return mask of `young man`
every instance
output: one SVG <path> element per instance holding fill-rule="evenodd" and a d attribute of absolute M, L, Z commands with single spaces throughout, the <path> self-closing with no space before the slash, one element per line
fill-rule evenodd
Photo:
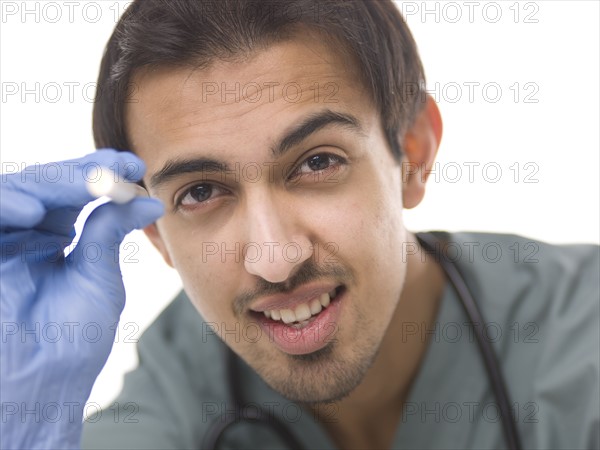
<path fill-rule="evenodd" d="M 98 339 L 62 340 L 59 346 L 35 343 L 3 347 L 3 414 L 3 448 L 78 446 L 82 405 L 110 349 L 111 329 L 125 301 L 117 264 L 107 250 L 129 230 L 141 226 L 169 264 L 179 271 L 185 290 L 146 333 L 139 343 L 140 367 L 128 376 L 116 409 L 91 419 L 85 427 L 83 445 L 89 448 L 497 448 L 520 441 L 528 448 L 581 448 L 598 446 L 598 360 L 596 355 L 598 320 L 598 247 L 587 246 L 556 247 L 511 236 L 469 234 L 439 235 L 438 256 L 427 254 L 422 239 L 404 228 L 402 210 L 418 206 L 442 135 L 441 119 L 435 103 L 423 94 L 424 76 L 413 39 L 391 2 L 135 2 L 117 25 L 102 63 L 93 127 L 98 147 L 132 151 L 136 155 L 108 150 L 62 166 L 73 167 L 73 175 L 52 188 L 19 176 L 3 187 L 2 232 L 10 246 L 3 257 L 2 311 L 18 323 L 98 324 Z M 67 242 L 78 209 L 90 200 L 84 185 L 86 163 L 113 167 L 125 178 L 142 181 L 152 199 L 137 199 L 127 205 L 106 204 L 94 211 L 74 252 L 64 261 L 55 253 L 30 256 L 30 242 L 52 243 L 58 250 Z M 510 414 L 502 409 L 473 336 L 483 328 L 497 353 L 510 398 Z M 475 322 L 465 313 L 441 263 L 450 259 L 457 266 L 488 322 Z M 54 404 L 71 414 L 36 423 L 21 412 L 39 405 L 41 417 L 50 418 Z M 507 258 L 509 246 L 524 247 L 534 245 L 535 260 Z M 507 443 L 502 420 L 516 421 L 520 437 Z M 102 249 L 98 258 L 90 257 L 89 248 Z M 474 250 L 496 248 L 495 256 Z M 449 249 L 467 249 L 458 258 Z"/>

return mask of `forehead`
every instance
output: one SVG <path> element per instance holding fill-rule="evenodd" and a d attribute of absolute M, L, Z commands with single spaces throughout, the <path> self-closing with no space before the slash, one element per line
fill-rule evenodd
<path fill-rule="evenodd" d="M 219 60 L 202 69 L 188 67 L 148 69 L 137 73 L 133 79 L 133 96 L 126 109 L 127 127 L 132 149 L 151 164 L 167 157 L 165 149 L 184 157 L 198 150 L 235 152 L 232 148 L 244 148 L 246 152 L 268 148 L 283 128 L 290 127 L 304 115 L 317 113 L 326 109 L 360 116 L 366 130 L 375 117 L 372 102 L 358 75 L 352 60 L 341 52 L 337 52 L 313 37 L 305 36 L 275 44 L 246 56 L 230 61 Z"/>

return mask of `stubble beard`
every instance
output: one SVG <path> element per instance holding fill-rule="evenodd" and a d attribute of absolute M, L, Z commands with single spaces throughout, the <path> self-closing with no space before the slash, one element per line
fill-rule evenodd
<path fill-rule="evenodd" d="M 336 402 L 346 397 L 361 383 L 369 369 L 375 361 L 381 341 L 377 341 L 376 337 L 371 336 L 362 339 L 354 345 L 349 356 L 345 355 L 341 350 L 340 342 L 334 339 L 321 349 L 311 353 L 302 355 L 295 355 L 283 354 L 286 362 L 275 367 L 273 359 L 260 358 L 257 366 L 257 371 L 269 386 L 291 401 L 310 405 L 314 404 Z M 365 322 L 356 336 L 368 336 L 369 325 Z"/>

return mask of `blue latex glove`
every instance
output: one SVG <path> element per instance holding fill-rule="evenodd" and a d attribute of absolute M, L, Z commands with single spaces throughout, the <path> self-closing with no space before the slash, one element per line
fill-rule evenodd
<path fill-rule="evenodd" d="M 117 323 L 125 302 L 125 293 L 119 266 L 118 248 L 125 235 L 136 228 L 141 228 L 155 221 L 165 212 L 162 203 L 155 199 L 139 197 L 124 205 L 106 203 L 95 209 L 86 221 L 81 237 L 74 250 L 65 259 L 64 248 L 71 243 L 74 235 L 74 223 L 83 206 L 94 199 L 85 188 L 85 181 L 93 176 L 95 163 L 109 167 L 128 180 L 138 181 L 145 171 L 144 163 L 132 153 L 103 150 L 79 159 L 28 168 L 23 172 L 3 176 L 0 188 L 0 288 L 2 339 L 0 343 L 0 395 L 2 410 L 0 445 L 1 449 L 76 448 L 80 445 L 83 411 L 94 382 L 110 354 Z"/>

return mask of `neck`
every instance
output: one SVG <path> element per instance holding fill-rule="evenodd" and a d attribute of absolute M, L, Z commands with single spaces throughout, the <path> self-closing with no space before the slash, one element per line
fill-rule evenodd
<path fill-rule="evenodd" d="M 389 448 L 411 385 L 417 373 L 429 342 L 422 338 L 421 330 L 432 328 L 446 282 L 442 270 L 432 257 L 422 255 L 423 250 L 413 234 L 409 234 L 408 239 L 420 250 L 415 254 L 408 256 L 406 280 L 401 296 L 374 363 L 359 386 L 347 397 L 336 403 L 336 421 L 321 420 L 340 448 L 374 447 L 374 436 L 381 440 L 377 448 Z M 319 407 L 314 407 L 317 419 Z"/>

